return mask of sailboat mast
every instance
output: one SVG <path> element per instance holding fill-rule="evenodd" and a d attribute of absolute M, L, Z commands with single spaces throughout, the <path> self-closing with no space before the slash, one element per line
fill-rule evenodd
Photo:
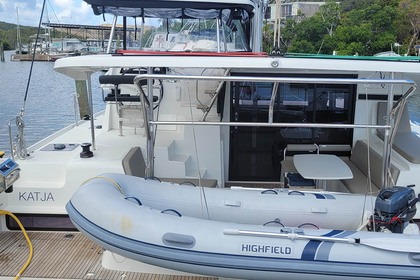
<path fill-rule="evenodd" d="M 22 54 L 21 43 L 21 41 L 20 26 L 19 19 L 18 8 L 16 8 L 17 20 L 17 38 L 16 42 L 17 46 L 18 54 Z"/>

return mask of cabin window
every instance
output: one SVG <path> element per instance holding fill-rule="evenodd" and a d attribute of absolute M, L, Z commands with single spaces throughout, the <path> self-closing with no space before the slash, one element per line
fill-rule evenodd
<path fill-rule="evenodd" d="M 75 231 L 77 230 L 71 221 L 68 215 L 64 215 L 34 214 L 15 214 L 18 218 L 26 230 L 39 230 L 70 231 Z M 13 218 L 6 216 L 6 225 L 9 230 L 20 230 L 19 226 Z"/>
<path fill-rule="evenodd" d="M 258 180 L 263 181 L 278 181 L 280 174 L 280 163 L 283 158 L 283 151 L 287 144 L 301 143 L 306 144 L 314 143 L 323 144 L 347 144 L 351 145 L 353 133 L 352 129 L 347 129 L 290 127 L 274 128 L 256 127 L 230 127 L 230 153 L 229 180 L 236 181 Z M 351 85 L 317 84 L 298 84 L 286 83 L 279 85 L 274 105 L 273 122 L 282 123 L 329 123 L 350 124 L 354 121 L 355 86 Z M 264 82 L 255 83 L 249 82 L 236 82 L 231 84 L 231 121 L 238 122 L 251 122 L 255 123 L 268 121 L 268 112 L 272 91 L 273 84 Z M 316 77 L 343 78 L 354 78 L 354 76 L 345 75 L 335 76 L 323 76 Z M 315 76 L 302 76 L 314 78 Z"/>

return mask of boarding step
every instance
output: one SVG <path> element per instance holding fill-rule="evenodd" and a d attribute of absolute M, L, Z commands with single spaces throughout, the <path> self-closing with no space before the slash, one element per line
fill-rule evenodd
<path fill-rule="evenodd" d="M 200 169 L 200 173 L 194 165 L 192 157 L 190 155 L 180 154 L 175 154 L 172 149 L 175 144 L 172 144 L 168 147 L 155 147 L 155 174 L 157 177 L 186 178 L 200 178 L 206 177 L 207 170 L 203 168 Z"/>
<path fill-rule="evenodd" d="M 207 176 L 207 170 L 203 168 L 200 168 L 200 172 L 199 173 L 197 168 L 187 168 L 186 172 L 187 178 L 206 178 Z"/>
<path fill-rule="evenodd" d="M 175 153 L 175 147 L 176 145 L 174 140 L 167 147 L 163 146 L 155 147 L 155 160 L 154 164 L 155 174 L 158 177 L 185 177 L 187 173 L 187 167 L 192 157 L 188 155 L 178 154 Z"/>

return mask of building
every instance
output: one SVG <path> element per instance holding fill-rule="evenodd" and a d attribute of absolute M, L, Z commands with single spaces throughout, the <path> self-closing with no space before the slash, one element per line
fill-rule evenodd
<path fill-rule="evenodd" d="M 298 2 L 300 1 L 293 2 L 289 0 L 276 0 L 281 2 L 280 5 L 280 20 L 283 21 L 290 18 L 295 18 L 303 14 L 306 17 L 310 17 L 314 15 L 320 9 L 318 8 L 326 3 L 324 2 Z M 269 22 L 274 22 L 276 18 L 278 18 L 277 14 L 276 3 L 273 3 L 269 5 L 266 14 L 266 20 Z"/>

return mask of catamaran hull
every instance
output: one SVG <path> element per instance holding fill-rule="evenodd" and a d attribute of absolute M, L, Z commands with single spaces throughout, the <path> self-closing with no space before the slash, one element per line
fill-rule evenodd
<path fill-rule="evenodd" d="M 107 184 L 103 182 L 92 187 L 82 187 L 73 196 L 65 207 L 76 227 L 95 242 L 110 251 L 131 259 L 157 266 L 197 274 L 246 279 L 419 279 L 420 261 L 420 237 L 416 235 L 392 234 L 338 230 L 305 230 L 294 228 L 274 227 L 218 221 L 189 217 L 172 210 L 161 211 L 140 203 L 134 199 L 127 199 L 118 186 L 111 182 Z"/>

